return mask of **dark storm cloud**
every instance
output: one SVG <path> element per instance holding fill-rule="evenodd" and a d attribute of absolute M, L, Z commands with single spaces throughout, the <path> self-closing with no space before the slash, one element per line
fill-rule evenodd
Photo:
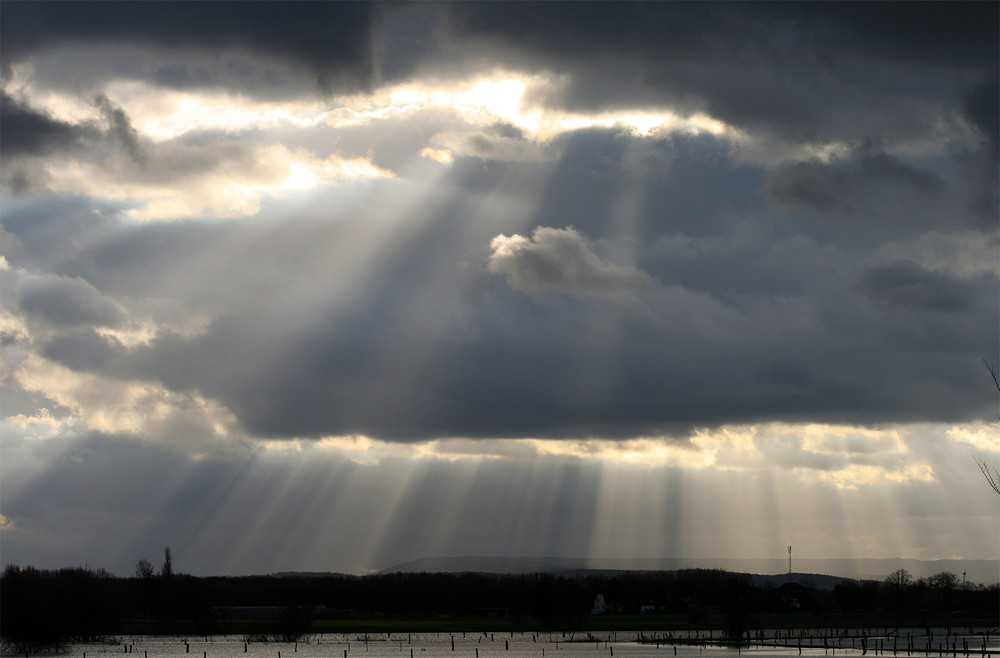
<path fill-rule="evenodd" d="M 87 274 L 79 269 L 64 269 L 65 265 L 86 254 L 91 247 L 109 237 L 120 225 L 118 214 L 124 209 L 122 204 L 72 196 L 45 196 L 22 202 L 8 202 L 2 210 L 2 226 L 5 231 L 4 254 L 11 265 L 35 272 L 47 272 L 87 278 Z"/>
<path fill-rule="evenodd" d="M 31 107 L 25 102 L 15 98 L 5 91 L 0 91 L 0 148 L 7 157 L 25 155 L 43 155 L 59 150 L 70 150 L 79 146 L 82 138 L 93 136 L 93 131 L 71 124 L 54 119 L 46 113 Z"/>
<path fill-rule="evenodd" d="M 110 436 L 92 431 L 67 444 L 60 440 L 45 449 L 50 455 L 46 473 L 12 500 L 7 501 L 5 513 L 28 519 L 40 517 L 52 506 L 79 512 L 102 510 L 148 514 L 157 510 L 168 500 L 173 488 L 172 480 L 192 466 L 185 457 L 166 448 L 142 443 L 127 435 Z M 122 489 L 145 492 L 142 496 L 121 496 Z"/>
<path fill-rule="evenodd" d="M 955 419 L 986 412 L 991 403 L 988 392 L 973 384 L 976 361 L 969 354 L 990 343 L 989 312 L 953 309 L 951 325 L 920 318 L 901 335 L 894 319 L 865 319 L 862 309 L 842 309 L 829 317 L 800 301 L 749 304 L 739 311 L 676 287 L 630 301 L 564 297 L 532 302 L 500 292 L 482 301 L 463 318 L 442 317 L 432 336 L 413 330 L 414 312 L 380 299 L 352 309 L 340 309 L 306 334 L 299 328 L 292 335 L 273 327 L 268 309 L 223 319 L 198 338 L 164 337 L 134 354 L 134 375 L 157 378 L 176 390 L 194 388 L 225 403 L 252 433 L 272 437 L 363 433 L 390 440 L 421 440 L 438 436 L 625 437 L 689 431 L 692 427 L 778 418 L 852 423 Z M 913 355 L 909 349 L 931 347 L 967 354 L 937 368 L 948 385 L 931 396 L 918 384 L 920 363 L 937 361 L 937 354 Z M 851 374 L 858 359 L 865 360 L 865 377 Z"/>
<path fill-rule="evenodd" d="M 761 193 L 765 178 L 760 168 L 733 161 L 728 149 L 711 137 L 652 140 L 605 131 L 586 131 L 561 140 L 550 163 L 460 161 L 434 196 L 390 181 L 355 195 L 332 189 L 264 209 L 253 222 L 121 224 L 110 209 L 90 214 L 70 201 L 5 215 L 5 227 L 22 243 L 10 261 L 83 277 L 106 295 L 148 300 L 148 311 L 168 328 L 190 314 L 212 314 L 205 330 L 187 335 L 164 329 L 152 342 L 124 351 L 85 332 L 54 336 L 44 350 L 60 363 L 117 378 L 159 382 L 175 392 L 194 391 L 223 403 L 252 434 L 277 438 L 359 433 L 402 442 L 440 437 L 626 437 L 690 431 L 693 427 L 780 419 L 853 423 L 959 419 L 989 415 L 992 402 L 973 374 L 995 341 L 997 277 L 961 279 L 920 266 L 879 265 L 875 253 L 887 243 L 905 244 L 928 230 L 903 218 L 882 224 L 884 231 L 854 222 L 832 222 L 808 213 L 775 213 Z M 922 182 L 946 201 L 951 190 L 930 173 L 875 151 L 818 171 L 819 180 L 833 179 L 862 216 L 881 201 L 876 188 L 889 184 L 920 200 Z M 549 251 L 537 239 L 490 273 L 490 241 L 498 235 L 529 235 L 539 226 L 564 241 Z M 602 279 L 611 263 L 630 263 L 629 284 L 596 294 L 585 282 Z M 543 178 L 540 203 L 523 216 L 511 217 L 509 202 Z M 625 174 L 636 151 L 663 165 L 637 177 Z M 619 213 L 623 189 L 635 203 L 632 217 Z M 945 231 L 955 219 L 945 214 L 934 228 Z"/>
<path fill-rule="evenodd" d="M 145 153 L 137 132 L 132 126 L 126 113 L 101 93 L 92 101 L 101 117 L 100 121 L 88 119 L 76 124 L 55 120 L 45 112 L 16 99 L 4 91 L 0 111 L 0 145 L 6 162 L 2 178 L 4 185 L 16 193 L 44 190 L 49 177 L 43 157 L 61 155 L 86 161 L 107 156 L 105 146 L 111 146 L 115 152 L 124 154 L 137 164 L 144 163 Z"/>
<path fill-rule="evenodd" d="M 125 317 L 121 307 L 112 299 L 104 295 L 91 284 L 84 279 L 46 274 L 19 277 L 16 287 L 19 308 L 30 315 L 38 316 L 57 326 L 67 326 L 88 325 L 104 327 L 113 327 L 121 324 Z"/>
<path fill-rule="evenodd" d="M 952 121 L 973 126 L 990 140 L 995 45 L 994 5 L 632 3 L 427 5 L 406 10 L 330 4 L 130 4 L 15 5 L 4 14 L 5 58 L 57 57 L 60 44 L 84 50 L 98 42 L 133 50 L 173 57 L 152 76 L 140 66 L 128 75 L 172 87 L 229 84 L 245 73 L 259 85 L 275 62 L 314 73 L 351 71 L 353 85 L 369 80 L 372 20 L 388 20 L 383 39 L 416 20 L 420 39 L 380 46 L 384 57 L 412 60 L 378 64 L 392 77 L 423 69 L 444 75 L 498 65 L 553 74 L 553 88 L 536 92 L 558 107 L 704 110 L 745 130 L 746 144 L 708 135 L 639 136 L 621 128 L 577 130 L 541 144 L 512 125 L 467 125 L 458 110 L 427 110 L 341 129 L 320 123 L 302 132 L 283 125 L 281 140 L 325 155 L 341 148 L 403 169 L 426 146 L 450 149 L 457 160 L 447 169 L 421 158 L 433 191 L 419 177 L 269 199 L 251 221 L 130 224 L 120 216 L 129 204 L 46 198 L 20 202 L 4 212 L 5 256 L 13 267 L 46 274 L 19 276 L 20 311 L 62 329 L 39 344 L 44 356 L 69 367 L 127 380 L 157 381 L 175 392 L 195 391 L 225 405 L 252 434 L 281 437 L 360 433 L 400 441 L 444 437 L 628 437 L 730 423 L 781 419 L 874 422 L 959 419 L 989 415 L 990 397 L 968 374 L 995 345 L 997 278 L 967 278 L 903 258 L 923 233 L 969 229 L 959 167 L 941 144 Z M 92 90 L 101 155 L 120 165 L 115 181 L 186 188 L 218 170 L 254 172 L 254 146 L 274 144 L 266 127 L 235 133 L 196 131 L 166 142 L 144 141 L 121 106 Z M 770 134 L 864 145 L 827 160 L 756 155 L 753 138 Z M 45 154 L 70 127 L 5 97 L 12 119 L 32 128 L 22 150 Z M 153 340 L 126 350 L 92 330 L 122 324 L 126 309 L 160 328 Z M 120 72 L 101 69 L 111 50 L 94 49 L 85 60 L 112 80 Z M 205 53 L 225 53 L 223 70 L 207 70 Z M 523 236 L 503 254 L 490 241 Z M 903 137 L 919 142 L 913 149 L 895 148 Z"/>
<path fill-rule="evenodd" d="M 1000 158 L 1000 79 L 995 77 L 977 84 L 967 91 L 963 100 L 963 108 L 968 118 L 984 135 L 987 139 L 988 151 L 994 161 Z"/>
<path fill-rule="evenodd" d="M 138 135 L 124 110 L 113 103 L 104 95 L 100 94 L 95 99 L 95 103 L 106 123 L 108 134 L 115 144 L 120 148 L 133 160 L 141 163 L 145 157 Z"/>
<path fill-rule="evenodd" d="M 116 344 L 89 328 L 61 333 L 45 343 L 41 349 L 42 355 L 51 360 L 74 370 L 83 371 L 97 371 L 102 369 L 106 362 L 122 351 L 121 346 Z"/>
<path fill-rule="evenodd" d="M 606 238 L 618 233 L 634 231 L 636 240 L 654 240 L 666 234 L 707 235 L 726 231 L 735 215 L 758 212 L 757 192 L 762 184 L 761 170 L 735 161 L 729 147 L 712 137 L 678 135 L 663 139 L 644 139 L 627 136 L 612 130 L 587 130 L 568 135 L 560 142 L 561 155 L 540 198 L 533 225 L 522 230 L 530 230 L 536 225 L 565 227 L 571 224 L 589 238 Z M 630 189 L 639 198 L 643 210 L 630 220 L 620 219 L 616 206 L 623 189 Z M 637 153 L 641 164 L 655 164 L 637 175 L 635 159 Z"/>
<path fill-rule="evenodd" d="M 811 208 L 823 213 L 836 213 L 856 216 L 861 215 L 866 219 L 887 219 L 899 221 L 913 221 L 917 211 L 935 199 L 945 183 L 931 171 L 918 169 L 874 148 L 864 147 L 847 157 L 824 162 L 817 159 L 786 164 L 771 173 L 766 184 L 766 191 L 778 201 L 800 207 Z"/>
<path fill-rule="evenodd" d="M 933 125 L 928 112 L 942 92 L 956 94 L 955 75 L 980 76 L 995 69 L 997 58 L 997 7 L 988 3 L 740 3 L 519 3 L 515 6 L 490 3 L 463 3 L 450 7 L 449 23 L 456 48 L 468 47 L 470 57 L 479 49 L 513 66 L 538 65 L 569 75 L 564 88 L 545 91 L 551 104 L 573 108 L 648 107 L 666 103 L 682 112 L 703 111 L 740 127 L 756 127 L 799 139 L 826 139 L 854 131 L 867 135 L 913 134 Z"/>
<path fill-rule="evenodd" d="M 757 5 L 750 3 L 560 3 L 528 2 L 515 4 L 485 2 L 453 5 L 451 17 L 457 33 L 502 37 L 552 56 L 579 57 L 588 49 L 594 52 L 634 52 L 650 55 L 692 56 L 710 49 L 733 53 L 751 47 L 777 49 L 789 35 L 765 32 L 768 24 L 820 38 L 815 47 L 906 61 L 970 64 L 993 67 L 999 49 L 995 40 L 998 9 L 987 2 L 925 3 L 901 7 L 884 3 L 780 2 Z M 737 28 L 755 27 L 741 39 L 733 39 Z"/>
<path fill-rule="evenodd" d="M 184 49 L 194 52 L 218 53 L 233 50 L 285 59 L 309 69 L 323 88 L 346 84 L 348 88 L 366 85 L 372 73 L 369 30 L 377 8 L 369 3 L 341 2 L 332 3 L 226 2 L 195 3 L 177 2 L 122 3 L 85 2 L 5 2 L 3 24 L 0 28 L 0 50 L 6 73 L 12 64 L 38 53 L 67 45 L 117 44 L 150 47 L 166 51 Z M 218 75 L 240 76 L 240 70 L 200 75 L 198 65 L 161 69 L 158 79 L 161 84 L 180 86 L 200 86 L 219 82 Z"/>
<path fill-rule="evenodd" d="M 876 267 L 864 273 L 861 280 L 862 292 L 874 300 L 903 309 L 945 312 L 960 312 L 972 310 L 988 296 L 988 289 L 983 290 L 973 281 L 966 281 L 921 267 L 911 261 L 903 261 Z"/>

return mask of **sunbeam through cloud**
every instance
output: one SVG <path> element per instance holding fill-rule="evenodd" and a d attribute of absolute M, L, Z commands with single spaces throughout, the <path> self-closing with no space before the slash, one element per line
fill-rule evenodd
<path fill-rule="evenodd" d="M 0 373 L 0 524 L 5 562 L 48 568 L 89 563 L 128 576 L 138 560 L 172 546 L 178 570 L 201 575 L 296 571 L 369 573 L 423 557 L 576 558 L 580 560 L 782 559 L 789 545 L 803 558 L 998 559 L 997 498 L 985 476 L 1000 463 L 997 391 L 989 371 L 1000 363 L 1000 218 L 998 214 L 997 3 L 143 3 L 75 3 L 5 2 L 0 30 Z"/>

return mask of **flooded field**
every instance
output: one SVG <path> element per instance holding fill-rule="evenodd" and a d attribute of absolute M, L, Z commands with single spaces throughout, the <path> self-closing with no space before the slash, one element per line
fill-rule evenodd
<path fill-rule="evenodd" d="M 551 632 L 459 633 L 344 633 L 311 635 L 296 643 L 274 642 L 245 642 L 243 637 L 234 635 L 201 637 L 143 636 L 122 638 L 120 643 L 76 644 L 65 654 L 75 658 L 106 658 L 123 654 L 131 658 L 325 658 L 380 657 L 427 658 L 433 656 L 471 658 L 502 657 L 506 658 L 549 657 L 569 658 L 630 656 L 635 657 L 702 656 L 718 658 L 747 655 L 759 657 L 810 656 L 1000 656 L 997 628 L 943 629 L 900 629 L 832 631 L 767 631 L 756 633 L 740 647 L 722 646 L 723 635 L 719 632 L 711 633 L 650 631 L 573 633 Z"/>

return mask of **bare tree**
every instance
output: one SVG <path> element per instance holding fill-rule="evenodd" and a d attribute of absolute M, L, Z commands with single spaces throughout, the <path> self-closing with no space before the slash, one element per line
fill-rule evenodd
<path fill-rule="evenodd" d="M 156 574 L 153 565 L 147 559 L 143 558 L 138 561 L 135 568 L 135 578 L 147 579 L 151 578 Z"/>
<path fill-rule="evenodd" d="M 886 576 L 885 581 L 886 584 L 895 591 L 901 592 L 911 585 L 913 581 L 912 574 L 904 568 L 900 568 Z"/>
<path fill-rule="evenodd" d="M 974 459 L 990 487 L 1000 496 L 1000 472 L 997 467 L 990 464 L 983 458 L 974 455 Z M 993 367 L 984 359 L 983 362 L 990 374 L 999 393 L 1000 393 L 1000 380 L 997 369 Z M 1000 420 L 1000 414 L 997 419 Z"/>

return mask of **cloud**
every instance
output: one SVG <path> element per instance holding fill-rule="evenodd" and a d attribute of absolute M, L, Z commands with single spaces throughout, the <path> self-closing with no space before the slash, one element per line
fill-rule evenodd
<path fill-rule="evenodd" d="M 194 391 L 172 392 L 152 381 L 127 380 L 98 372 L 89 372 L 84 369 L 100 365 L 121 353 L 94 354 L 107 347 L 94 347 L 95 337 L 88 342 L 78 340 L 74 345 L 64 338 L 44 347 L 69 362 L 67 367 L 34 355 L 24 358 L 10 373 L 11 384 L 16 390 L 43 397 L 45 408 L 33 414 L 21 414 L 25 422 L 45 424 L 51 419 L 49 407 L 59 420 L 48 428 L 49 437 L 65 434 L 76 435 L 90 431 L 127 435 L 190 455 L 224 455 L 243 449 L 239 425 L 230 412 L 216 402 L 205 398 Z"/>
<path fill-rule="evenodd" d="M 124 323 L 126 316 L 121 307 L 112 299 L 104 295 L 90 283 L 78 277 L 70 277 L 48 274 L 19 276 L 16 287 L 19 308 L 28 314 L 40 317 L 57 326 L 72 326 L 89 325 L 103 327 L 114 327 Z"/>
<path fill-rule="evenodd" d="M 994 69 L 998 54 L 992 27 L 997 19 L 996 7 L 942 5 L 898 7 L 881 15 L 871 7 L 824 5 L 708 5 L 617 6 L 597 4 L 567 12 L 564 7 L 531 4 L 509 9 L 480 4 L 451 6 L 446 24 L 454 44 L 448 55 L 479 56 L 502 62 L 539 62 L 565 78 L 565 83 L 548 95 L 546 103 L 567 108 L 593 110 L 627 106 L 670 106 L 684 113 L 700 111 L 734 126 L 805 141 L 837 140 L 847 134 L 893 138 L 911 137 L 932 125 L 939 113 L 933 94 L 949 90 L 956 70 L 979 76 Z M 912 64 L 923 68 L 919 82 L 905 70 Z M 926 65 L 932 61 L 939 71 L 930 74 Z M 558 35 L 550 29 L 558 23 Z"/>
<path fill-rule="evenodd" d="M 230 85 L 261 91 L 269 81 L 280 84 L 280 79 L 267 70 L 267 56 L 306 67 L 312 74 L 316 91 L 338 88 L 357 89 L 367 84 L 373 74 L 369 27 L 378 10 L 373 6 L 351 3 L 310 3 L 289 5 L 273 2 L 263 2 L 243 7 L 210 4 L 182 7 L 172 4 L 107 6 L 97 1 L 71 4 L 19 5 L 5 11 L 4 25 L 0 30 L 5 77 L 17 63 L 40 53 L 80 49 L 96 44 L 142 47 L 167 54 L 157 62 L 156 57 L 110 60 L 112 74 L 131 75 L 179 88 Z M 70 74 L 81 65 L 70 62 Z M 179 60 L 168 55 L 172 52 L 183 56 Z"/>
<path fill-rule="evenodd" d="M 61 152 L 66 153 L 78 152 L 99 137 L 99 132 L 92 127 L 77 125 L 62 121 L 32 107 L 23 99 L 15 98 L 4 90 L 0 90 L 0 148 L 4 155 L 4 166 L 0 176 L 0 181 L 4 187 L 16 193 L 30 192 L 45 187 L 48 181 L 47 168 L 41 157 Z"/>
<path fill-rule="evenodd" d="M 377 463 L 360 464 L 346 458 L 337 448 L 308 443 L 273 452 L 258 450 L 222 459 L 208 456 L 199 459 L 125 435 L 88 434 L 39 444 L 4 437 L 3 450 L 5 560 L 45 568 L 62 567 L 82 555 L 120 575 L 130 575 L 137 558 L 157 556 L 169 544 L 179 571 L 201 575 L 264 573 L 287 570 L 290 561 L 304 570 L 359 572 L 453 549 L 456 554 L 556 555 L 625 558 L 649 555 L 701 555 L 731 544 L 745 557 L 773 555 L 776 537 L 808 555 L 850 555 L 859 535 L 885 536 L 886 515 L 905 514 L 912 527 L 892 534 L 899 543 L 865 543 L 867 555 L 893 558 L 915 546 L 950 552 L 958 535 L 964 556 L 991 556 L 995 549 L 990 502 L 977 479 L 963 476 L 969 446 L 947 441 L 936 426 L 904 434 L 904 460 L 881 467 L 828 470 L 806 469 L 775 469 L 747 438 L 747 427 L 702 439 L 729 464 L 743 460 L 743 469 L 652 467 L 642 463 L 606 462 L 595 455 L 549 453 L 513 454 L 487 459 L 386 458 Z M 880 439 L 895 429 L 872 435 L 880 451 L 891 454 L 893 441 Z M 933 481 L 919 467 L 934 457 Z M 804 428 L 780 427 L 757 432 L 793 432 Z M 873 430 L 833 427 L 832 434 Z M 803 448 L 790 440 L 781 447 L 791 450 Z M 968 496 L 968 504 L 956 504 L 955 496 Z M 806 428 L 807 432 L 823 434 L 823 427 Z M 357 528 L 348 538 L 342 527 Z M 10 472 L 16 459 L 22 472 Z"/>
<path fill-rule="evenodd" d="M 903 309 L 951 313 L 972 311 L 982 298 L 976 286 L 967 281 L 942 273 L 925 269 L 911 261 L 899 261 L 872 268 L 863 274 L 860 283 L 863 293 L 875 301 Z"/>
<path fill-rule="evenodd" d="M 264 197 L 348 181 L 391 178 L 395 173 L 376 166 L 367 157 L 342 157 L 337 154 L 318 157 L 303 148 L 292 148 L 276 143 L 247 143 L 237 135 L 208 132 L 155 142 L 141 136 L 122 107 L 100 93 L 93 102 L 100 119 L 84 122 L 75 130 L 88 138 L 86 151 L 79 149 L 49 158 L 42 171 L 37 171 L 32 186 L 26 174 L 5 181 L 13 190 L 40 185 L 66 193 L 119 199 L 131 206 L 124 213 L 140 221 L 164 220 L 195 216 L 228 217 L 252 214 L 257 210 Z"/>
<path fill-rule="evenodd" d="M 553 292 L 634 290 L 653 286 L 653 280 L 648 275 L 629 266 L 613 264 L 602 260 L 580 234 L 572 228 L 560 229 L 540 226 L 535 229 L 530 238 L 515 234 L 509 237 L 501 234 L 491 240 L 488 271 L 503 276 L 511 288 L 528 295 L 535 295 Z"/>
<path fill-rule="evenodd" d="M 111 359 L 121 351 L 121 346 L 113 344 L 105 337 L 89 328 L 80 330 L 60 333 L 44 344 L 41 351 L 46 358 L 74 370 L 87 371 L 99 370 Z"/>
<path fill-rule="evenodd" d="M 95 103 L 107 125 L 107 132 L 115 144 L 127 154 L 130 159 L 137 163 L 141 163 L 145 158 L 145 154 L 140 144 L 138 135 L 124 110 L 112 103 L 104 94 L 100 94 L 95 98 Z"/>
<path fill-rule="evenodd" d="M 894 157 L 863 146 L 848 157 L 825 162 L 816 159 L 786 164 L 769 175 L 766 186 L 767 193 L 781 203 L 813 209 L 822 213 L 837 213 L 865 219 L 900 219 L 912 221 L 920 205 L 934 198 L 945 182 L 929 171 L 916 169 Z"/>
<path fill-rule="evenodd" d="M 996 138 L 996 3 L 591 3 L 587 4 L 99 3 L 6 3 L 0 24 L 2 191 L 0 195 L 0 338 L 3 342 L 0 507 L 5 559 L 52 567 L 89 562 L 130 574 L 135 561 L 173 546 L 179 569 L 208 573 L 378 568 L 423 554 L 693 555 L 722 550 L 768 555 L 777 537 L 805 553 L 946 556 L 961 551 L 995 554 L 996 519 L 969 450 L 991 455 L 997 393 L 981 362 L 999 363 Z"/>
<path fill-rule="evenodd" d="M 496 160 L 510 162 L 539 162 L 553 159 L 553 155 L 547 153 L 538 144 L 522 139 L 480 131 L 461 133 L 453 132 L 436 134 L 431 141 L 432 146 L 460 156 L 470 156 L 485 160 Z M 432 150 L 427 154 L 431 157 L 440 157 L 437 151 Z"/>
<path fill-rule="evenodd" d="M 45 112 L 36 110 L 23 101 L 15 98 L 3 90 L 0 94 L 0 146 L 5 156 L 41 155 L 60 150 L 67 150 L 79 147 L 82 138 L 92 136 L 91 131 L 84 130 L 78 126 L 54 119 Z"/>
<path fill-rule="evenodd" d="M 944 232 L 932 230 L 908 240 L 900 242 L 888 242 L 877 250 L 877 259 L 886 262 L 905 261 L 912 261 L 929 270 L 939 271 L 962 278 L 968 278 L 990 273 L 1000 276 L 1000 263 L 997 259 L 998 238 L 989 236 L 977 231 L 958 231 Z"/>
<path fill-rule="evenodd" d="M 488 172 L 469 158 L 430 183 L 400 175 L 370 187 L 328 186 L 270 198 L 250 220 L 213 222 L 196 219 L 136 226 L 116 204 L 84 197 L 17 201 L 4 214 L 5 252 L 12 267 L 83 278 L 127 310 L 130 321 L 95 335 L 82 331 L 34 335 L 36 348 L 52 361 L 115 381 L 153 383 L 173 395 L 197 394 L 231 414 L 248 437 L 288 439 L 357 434 L 407 443 L 445 437 L 604 438 L 617 441 L 665 434 L 682 440 L 698 427 L 782 419 L 856 423 L 991 417 L 992 402 L 971 376 L 991 339 L 996 313 L 986 301 L 997 285 L 988 237 L 943 217 L 931 233 L 922 225 L 896 220 L 891 232 L 872 234 L 858 222 L 832 222 L 795 209 L 772 207 L 762 192 L 766 169 L 738 160 L 734 148 L 712 135 L 651 137 L 613 130 L 588 130 L 566 136 L 549 148 L 559 159 L 546 163 L 490 161 Z M 143 145 L 148 159 L 126 182 L 159 173 L 164 182 L 193 197 L 198 191 L 185 183 L 268 152 L 272 166 L 300 153 L 284 146 L 272 151 L 230 135 L 199 134 Z M 953 310 L 943 312 L 863 275 L 906 259 L 951 279 Z M 663 165 L 634 176 L 634 152 Z M 418 121 L 416 132 L 428 139 L 442 130 Z M 132 182 L 127 201 L 144 188 Z M 405 135 L 411 123 L 390 124 Z M 555 224 L 570 217 L 576 229 Z M 947 199 L 947 185 L 934 193 Z"/>
<path fill-rule="evenodd" d="M 963 109 L 967 118 L 981 131 L 986 138 L 989 154 L 994 161 L 1000 160 L 1000 108 L 1000 80 L 995 76 L 970 88 L 966 93 L 963 100 Z"/>

